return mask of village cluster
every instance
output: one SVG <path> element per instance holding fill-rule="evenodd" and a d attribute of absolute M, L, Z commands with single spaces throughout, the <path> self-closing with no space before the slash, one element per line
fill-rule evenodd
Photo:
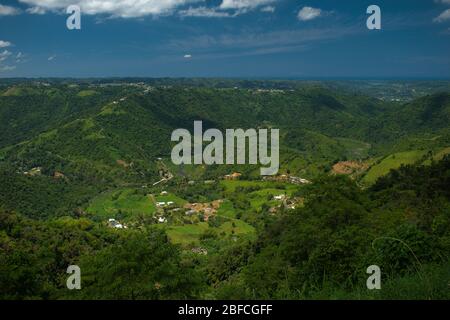
<path fill-rule="evenodd" d="M 208 222 L 211 218 L 216 216 L 224 200 L 221 199 L 209 202 L 199 203 L 190 203 L 180 204 L 170 200 L 165 201 L 157 200 L 157 196 L 150 194 L 148 196 L 153 199 L 156 209 L 156 211 L 153 217 L 156 224 L 167 224 L 168 222 L 181 221 L 185 223 Z M 274 203 L 267 211 L 273 215 L 278 213 L 282 210 L 293 210 L 302 205 L 303 199 L 299 197 L 290 197 L 284 192 L 279 194 L 274 194 L 270 200 Z M 270 181 L 301 185 L 307 184 L 311 181 L 298 177 L 293 176 L 286 174 L 274 176 L 262 177 L 261 181 Z M 127 229 L 128 227 L 123 223 L 111 217 L 108 221 L 108 225 L 113 228 L 120 229 Z M 238 172 L 233 172 L 222 177 L 225 181 L 236 181 L 241 179 L 242 174 Z M 167 198 L 171 195 L 168 191 L 164 190 L 159 193 L 159 197 Z M 202 181 L 206 184 L 214 183 L 216 181 Z M 197 181 L 189 181 L 188 184 L 193 185 Z"/>
<path fill-rule="evenodd" d="M 201 221 L 207 222 L 210 218 L 216 215 L 219 208 L 223 200 L 217 200 L 212 202 L 204 203 L 187 203 L 183 205 L 178 205 L 173 201 L 158 201 L 154 204 L 156 204 L 157 211 L 155 215 L 155 218 L 158 223 L 168 223 L 168 216 L 173 216 L 178 213 L 178 214 L 183 215 L 188 218 L 196 216 Z M 159 194 L 162 196 L 166 196 L 169 194 L 167 191 L 163 191 Z"/>

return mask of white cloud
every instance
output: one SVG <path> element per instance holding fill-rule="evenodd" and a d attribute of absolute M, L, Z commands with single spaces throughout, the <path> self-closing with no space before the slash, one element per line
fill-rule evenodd
<path fill-rule="evenodd" d="M 11 42 L 7 41 L 0 40 L 0 48 L 3 48 L 8 47 L 12 45 Z"/>
<path fill-rule="evenodd" d="M 56 55 L 51 55 L 50 58 L 49 56 L 47 60 L 49 61 L 53 61 L 56 57 Z"/>
<path fill-rule="evenodd" d="M 312 20 L 321 16 L 322 12 L 322 10 L 318 8 L 307 7 L 303 7 L 298 13 L 298 19 L 302 21 L 307 21 Z"/>
<path fill-rule="evenodd" d="M 30 14 L 43 14 L 49 11 L 57 11 L 62 12 L 70 5 L 76 5 L 80 6 L 82 13 L 90 15 L 105 14 L 113 17 L 130 18 L 142 17 L 151 15 L 155 16 L 162 15 L 167 15 L 177 13 L 182 16 L 197 17 L 234 17 L 252 10 L 265 6 L 261 11 L 268 12 L 274 12 L 275 8 L 269 5 L 279 0 L 222 0 L 218 7 L 208 7 L 204 6 L 187 8 L 188 5 L 196 3 L 204 3 L 208 0 L 19 0 L 19 2 L 31 6 L 25 11 Z M 235 10 L 231 14 L 228 10 Z"/>
<path fill-rule="evenodd" d="M 42 15 L 46 13 L 46 10 L 44 8 L 36 6 L 37 7 L 33 7 L 26 9 L 26 12 L 30 14 Z"/>
<path fill-rule="evenodd" d="M 15 57 L 16 64 L 17 63 L 22 63 L 27 62 L 26 57 L 26 55 L 21 52 L 18 52 Z"/>
<path fill-rule="evenodd" d="M 191 54 L 188 54 L 184 55 L 184 58 L 187 59 L 191 59 L 192 57 L 192 55 Z"/>
<path fill-rule="evenodd" d="M 178 13 L 182 16 L 189 17 L 206 17 L 219 18 L 224 17 L 224 18 L 228 17 L 232 17 L 235 16 L 227 12 L 219 11 L 213 8 L 201 7 L 194 8 L 190 7 L 186 10 L 182 10 Z"/>
<path fill-rule="evenodd" d="M 70 5 L 79 5 L 83 13 L 91 15 L 100 14 L 105 14 L 117 17 L 127 18 L 140 17 L 151 15 L 160 15 L 172 13 L 177 8 L 190 3 L 202 2 L 205 0 L 141 0 L 137 1 L 133 0 L 19 0 L 20 2 L 45 10 L 61 10 L 66 8 Z"/>
<path fill-rule="evenodd" d="M 276 9 L 274 6 L 266 6 L 262 8 L 261 7 L 261 12 L 274 13 Z"/>
<path fill-rule="evenodd" d="M 0 67 L 0 72 L 6 72 L 11 71 L 16 69 L 16 66 L 2 66 L 4 67 Z"/>
<path fill-rule="evenodd" d="M 7 50 L 2 51 L 4 52 L 0 52 L 0 62 L 1 62 L 7 59 L 11 54 L 11 52 Z"/>
<path fill-rule="evenodd" d="M 0 16 L 3 15 L 16 15 L 20 13 L 20 10 L 14 7 L 3 5 L 0 4 Z"/>
<path fill-rule="evenodd" d="M 435 0 L 436 3 L 449 4 L 450 4 L 450 0 Z"/>
<path fill-rule="evenodd" d="M 220 9 L 229 10 L 227 9 L 240 10 L 251 10 L 261 6 L 270 4 L 275 2 L 278 0 L 223 0 L 220 6 Z"/>
<path fill-rule="evenodd" d="M 243 56 L 257 55 L 299 51 L 305 50 L 316 43 L 320 42 L 354 35 L 360 33 L 362 29 L 357 25 L 348 25 L 350 26 L 330 27 L 318 29 L 316 28 L 303 28 L 299 30 L 280 30 L 263 33 L 246 31 L 239 34 L 232 33 L 219 35 L 203 35 L 174 40 L 170 41 L 164 48 L 167 52 L 172 52 L 178 56 L 180 52 L 195 52 L 196 59 L 203 59 L 208 57 Z"/>
<path fill-rule="evenodd" d="M 260 11 L 267 12 L 275 12 L 275 7 L 267 5 L 279 0 L 223 0 L 219 7 L 215 8 L 211 8 L 203 6 L 201 7 L 191 7 L 188 9 L 179 11 L 179 14 L 183 16 L 200 17 L 214 17 L 218 18 L 231 17 L 236 17 L 242 14 L 244 14 L 259 7 L 264 6 Z M 235 12 L 230 12 L 230 10 Z"/>
<path fill-rule="evenodd" d="M 446 10 L 439 15 L 438 17 L 434 18 L 433 22 L 439 22 L 437 23 L 443 22 L 449 20 L 450 20 L 450 9 L 448 9 Z"/>

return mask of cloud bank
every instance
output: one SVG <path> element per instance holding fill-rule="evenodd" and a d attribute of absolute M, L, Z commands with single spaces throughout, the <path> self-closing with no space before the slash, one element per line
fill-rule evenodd
<path fill-rule="evenodd" d="M 151 15 L 162 15 L 169 14 L 179 7 L 192 3 L 201 2 L 205 0 L 141 0 L 137 1 L 123 0 L 18 0 L 23 3 L 32 6 L 35 13 L 49 11 L 57 11 L 65 9 L 70 5 L 79 5 L 83 13 L 91 15 L 101 14 L 105 14 L 117 17 L 130 18 L 141 17 Z"/>
<path fill-rule="evenodd" d="M 62 11 L 70 5 L 79 5 L 83 13 L 91 15 L 104 14 L 114 17 L 129 18 L 135 18 L 147 16 L 169 15 L 178 12 L 180 16 L 199 17 L 213 17 L 217 18 L 228 17 L 233 17 L 264 6 L 266 12 L 273 12 L 276 8 L 267 5 L 277 2 L 279 0 L 224 0 L 216 7 L 205 6 L 206 0 L 107 0 L 18 0 L 22 3 L 31 6 L 26 11 L 31 14 L 43 14 L 49 11 Z M 193 4 L 201 5 L 193 8 Z"/>

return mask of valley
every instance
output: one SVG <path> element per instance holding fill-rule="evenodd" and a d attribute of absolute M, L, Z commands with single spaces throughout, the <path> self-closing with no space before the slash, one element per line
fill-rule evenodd
<path fill-rule="evenodd" d="M 376 97 L 393 83 L 341 82 L 149 79 L 83 80 L 48 79 L 40 81 L 0 81 L 0 280 L 6 284 L 0 291 L 3 298 L 138 299 L 184 299 L 188 298 L 241 299 L 387 298 L 409 298 L 408 292 L 432 298 L 449 297 L 440 282 L 448 272 L 449 232 L 450 82 L 425 83 L 399 85 L 387 91 L 385 97 Z M 203 129 L 280 129 L 279 170 L 275 176 L 260 176 L 260 165 L 240 164 L 173 164 L 170 154 L 176 142 L 171 140 L 172 131 L 181 128 L 192 128 L 194 121 L 202 121 Z M 378 263 L 388 275 L 387 290 L 380 293 L 364 291 L 366 265 Z M 85 275 L 84 289 L 77 293 L 64 291 L 64 267 L 70 264 L 79 264 Z M 387 241 L 374 248 L 371 244 L 377 237 L 398 237 L 409 243 L 424 266 L 420 274 L 415 273 L 413 259 L 405 248 Z M 23 286 L 25 273 L 36 276 L 28 287 Z M 19 264 L 23 274 L 12 276 Z M 428 290 L 423 279 L 428 279 L 433 289 Z"/>

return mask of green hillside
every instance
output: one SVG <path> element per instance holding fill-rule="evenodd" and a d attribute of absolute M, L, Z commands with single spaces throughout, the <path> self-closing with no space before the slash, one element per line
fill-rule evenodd
<path fill-rule="evenodd" d="M 416 151 L 411 151 L 395 153 L 388 156 L 376 162 L 368 171 L 365 175 L 362 180 L 363 183 L 370 184 L 374 183 L 379 178 L 389 173 L 390 170 L 397 169 L 402 165 L 413 164 L 421 161 L 426 154 L 425 151 L 414 150 Z"/>

